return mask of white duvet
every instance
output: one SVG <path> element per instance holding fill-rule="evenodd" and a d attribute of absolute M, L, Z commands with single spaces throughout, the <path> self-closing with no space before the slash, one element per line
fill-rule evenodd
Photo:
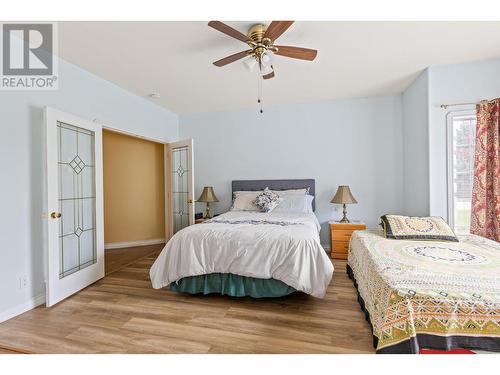
<path fill-rule="evenodd" d="M 319 298 L 324 297 L 333 273 L 333 264 L 320 244 L 319 233 L 320 226 L 315 214 L 270 213 L 231 211 L 204 223 L 190 226 L 176 233 L 168 242 L 151 268 L 150 275 L 153 287 L 157 289 L 167 286 L 171 283 L 185 277 L 214 273 L 230 273 L 248 277 L 267 279 L 274 278 L 298 290 Z"/>

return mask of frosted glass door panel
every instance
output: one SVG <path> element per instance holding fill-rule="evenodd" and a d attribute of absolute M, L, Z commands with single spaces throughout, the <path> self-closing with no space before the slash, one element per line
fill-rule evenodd
<path fill-rule="evenodd" d="M 64 123 L 58 121 L 57 125 L 58 157 L 59 211 L 61 215 L 59 229 L 60 246 L 59 257 L 59 278 L 63 278 L 73 273 L 96 263 L 97 259 L 96 229 L 95 158 L 95 132 Z"/>
<path fill-rule="evenodd" d="M 190 221 L 189 204 L 189 161 L 188 157 L 189 147 L 180 147 L 172 150 L 172 200 L 173 222 L 173 234 L 189 225 Z"/>

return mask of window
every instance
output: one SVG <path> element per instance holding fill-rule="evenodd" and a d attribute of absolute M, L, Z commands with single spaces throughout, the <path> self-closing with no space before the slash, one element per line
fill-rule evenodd
<path fill-rule="evenodd" d="M 476 123 L 476 115 L 475 111 L 461 111 L 459 112 L 451 112 L 448 116 L 448 211 L 449 223 L 457 234 L 468 234 L 470 230 L 471 204 L 472 189 L 474 169 L 474 155 Z"/>

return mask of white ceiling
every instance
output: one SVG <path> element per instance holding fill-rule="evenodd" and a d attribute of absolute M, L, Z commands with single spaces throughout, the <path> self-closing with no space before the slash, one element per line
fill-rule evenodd
<path fill-rule="evenodd" d="M 294 103 L 401 93 L 426 66 L 448 64 L 500 57 L 500 22 L 296 22 L 276 43 L 319 49 L 316 61 L 308 62 L 276 56 L 274 62 L 276 77 L 264 83 L 264 105 Z M 207 22 L 60 22 L 59 26 L 60 52 L 61 57 L 140 96 L 146 97 L 153 92 L 160 93 L 161 99 L 149 99 L 179 114 L 239 109 L 256 107 L 257 89 L 256 73 L 248 72 L 240 61 L 221 68 L 215 67 L 211 62 L 245 49 L 246 45 L 207 26 Z M 226 22 L 244 33 L 254 22 Z"/>

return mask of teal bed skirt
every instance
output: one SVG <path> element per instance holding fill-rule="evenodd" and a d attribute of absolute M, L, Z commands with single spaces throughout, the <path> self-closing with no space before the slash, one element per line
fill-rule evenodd
<path fill-rule="evenodd" d="M 229 273 L 213 273 L 208 274 L 183 278 L 175 282 L 170 284 L 170 290 L 177 292 L 182 292 L 192 294 L 209 294 L 214 293 L 236 297 L 242 297 L 249 296 L 255 298 L 272 298 L 281 297 L 295 292 L 296 290 L 279 280 L 273 279 L 265 279 L 246 277 Z"/>

